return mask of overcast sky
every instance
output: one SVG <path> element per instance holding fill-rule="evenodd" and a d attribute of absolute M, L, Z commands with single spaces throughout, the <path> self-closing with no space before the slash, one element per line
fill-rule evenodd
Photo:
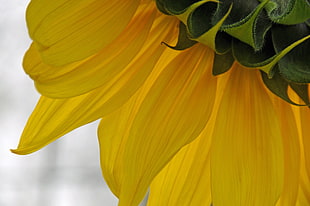
<path fill-rule="evenodd" d="M 21 133 L 27 119 L 35 105 L 39 96 L 33 86 L 33 82 L 29 78 L 23 71 L 21 66 L 23 55 L 27 48 L 30 42 L 26 29 L 24 17 L 25 10 L 29 1 L 25 0 L 0 0 L 0 107 L 0 206 L 7 206 L 91 206 L 112 206 L 117 205 L 116 199 L 107 188 L 102 178 L 99 162 L 99 157 L 98 144 L 96 134 L 96 123 L 88 125 L 64 137 L 45 148 L 33 154 L 25 156 L 19 156 L 11 153 L 9 149 L 16 148 Z"/>

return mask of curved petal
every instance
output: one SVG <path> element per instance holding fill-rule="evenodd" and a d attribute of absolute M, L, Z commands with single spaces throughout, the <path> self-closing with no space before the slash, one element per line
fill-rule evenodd
<path fill-rule="evenodd" d="M 230 74 L 217 76 L 217 83 L 216 96 L 212 114 L 207 125 L 197 139 L 182 148 L 158 175 L 153 181 L 151 185 L 151 191 L 149 197 L 148 206 L 167 205 L 209 206 L 212 205 L 210 170 L 210 147 L 212 134 L 218 109 L 223 93 L 224 88 L 228 81 Z"/>
<path fill-rule="evenodd" d="M 100 158 L 102 173 L 111 191 L 118 197 L 119 197 L 121 187 L 121 183 L 123 175 L 123 161 L 124 151 L 128 137 L 128 133 L 134 117 L 136 113 L 136 107 L 137 95 L 136 95 L 118 110 L 110 114 L 103 117 L 100 122 L 98 129 L 98 136 L 100 148 Z"/>
<path fill-rule="evenodd" d="M 310 118 L 310 109 L 307 107 L 304 107 L 300 108 L 301 127 L 302 137 L 302 142 L 304 150 L 304 153 L 303 153 L 305 161 L 306 169 L 309 178 L 310 180 L 310 137 L 310 130 L 309 126 Z M 310 185 L 309 187 L 309 192 L 310 190 Z"/>
<path fill-rule="evenodd" d="M 307 170 L 307 167 L 309 167 L 309 162 L 307 162 L 307 158 L 306 155 L 309 154 L 307 149 L 309 145 L 307 147 L 307 144 L 309 144 L 308 138 L 310 134 L 308 125 L 310 112 L 308 107 L 301 106 L 297 107 L 298 106 L 292 106 L 296 121 L 299 134 L 300 154 L 299 153 L 300 161 L 300 168 L 299 183 L 299 187 L 297 201 L 296 205 L 299 206 L 310 205 L 310 176 Z M 288 92 L 289 96 L 296 102 L 302 104 L 305 102 L 290 88 L 289 87 Z M 310 94 L 310 90 L 308 90 L 309 95 Z"/>
<path fill-rule="evenodd" d="M 296 206 L 306 206 L 310 205 L 310 200 L 309 195 L 310 191 L 309 190 L 307 191 L 303 191 L 303 190 L 301 187 L 298 198 L 298 202 L 297 202 Z M 310 184 L 309 181 L 308 184 Z"/>
<path fill-rule="evenodd" d="M 117 191 L 120 200 L 119 205 L 138 205 L 144 195 L 152 180 L 157 174 L 181 147 L 193 140 L 199 135 L 209 118 L 212 108 L 214 100 L 216 84 L 216 80 L 211 75 L 212 59 L 213 57 L 212 52 L 202 47 L 196 47 L 191 50 L 179 53 L 175 58 L 171 59 L 164 55 L 155 70 L 149 81 L 146 82 L 139 95 L 132 104 L 131 109 L 124 109 L 122 114 L 115 114 L 108 117 L 104 117 L 101 126 L 102 131 L 100 136 L 102 145 L 109 141 L 113 141 L 117 139 L 107 131 L 111 131 L 111 128 L 116 128 L 121 131 L 123 139 L 126 139 L 122 150 L 122 155 L 117 157 L 117 161 L 121 162 L 115 165 L 122 165 L 112 169 L 102 169 L 111 173 L 103 175 L 112 182 L 115 178 L 114 174 L 122 174 L 115 186 L 120 188 L 112 190 Z M 106 153 L 112 153 L 121 149 L 112 151 L 108 146 L 101 149 L 101 156 L 104 161 L 112 161 L 104 159 Z M 120 127 L 113 124 L 118 124 L 118 119 L 120 115 L 130 120 L 120 128 Z M 101 165 L 112 165 L 108 162 Z"/>
<path fill-rule="evenodd" d="M 151 72 L 165 48 L 164 46 L 159 44 L 154 47 L 154 42 L 157 43 L 162 36 L 157 34 L 149 38 L 150 40 L 129 65 L 124 70 L 114 77 L 110 79 L 102 86 L 86 94 L 75 97 L 63 99 L 51 99 L 43 96 L 37 105 L 26 126 L 23 133 L 17 150 L 12 151 L 19 154 L 27 154 L 35 151 L 74 129 L 97 119 L 113 111 L 122 105 L 140 88 Z M 169 21 L 164 24 L 159 23 L 158 25 L 173 25 L 175 21 Z M 174 36 L 168 33 L 172 30 L 167 29 L 163 36 Z"/>
<path fill-rule="evenodd" d="M 124 105 L 119 109 L 110 114 L 103 116 L 101 120 L 100 124 L 98 128 L 98 135 L 100 147 L 101 159 L 101 166 L 103 175 L 112 192 L 118 197 L 119 197 L 121 186 L 121 179 L 123 175 L 123 161 L 124 149 L 128 136 L 128 131 L 129 131 L 140 104 L 150 86 L 148 86 L 145 88 L 142 87 L 140 91 L 136 94 Z M 166 64 L 177 55 L 175 52 L 166 48 L 164 53 L 157 65 L 155 70 L 152 72 L 147 81 L 148 81 L 147 85 L 152 85 L 164 67 L 168 65 Z"/>
<path fill-rule="evenodd" d="M 301 162 L 300 179 L 300 184 L 298 196 L 297 205 L 299 206 L 303 206 L 310 205 L 310 178 L 306 168 L 307 167 L 305 158 L 302 154 L 301 156 Z"/>
<path fill-rule="evenodd" d="M 214 120 L 210 119 L 207 125 L 198 138 L 189 144 L 183 147 L 156 177 L 152 182 L 150 189 L 150 193 L 147 206 L 169 205 L 172 206 L 182 205 L 191 206 L 210 206 L 212 201 L 211 198 L 210 169 L 210 156 L 209 152 L 211 141 L 211 136 L 214 124 Z"/>
<path fill-rule="evenodd" d="M 212 138 L 211 153 L 211 169 L 212 199 L 214 205 L 229 205 L 233 206 L 246 205 L 258 206 L 265 205 L 274 205 L 282 192 L 284 167 L 283 162 L 283 148 L 281 136 L 280 124 L 271 101 L 267 94 L 259 77 L 258 71 L 249 70 L 237 65 L 230 70 L 231 75 L 224 92 L 219 108 Z"/>
<path fill-rule="evenodd" d="M 181 147 L 188 143 L 198 136 L 208 120 L 211 112 L 214 100 L 216 84 L 215 78 L 211 77 L 212 60 L 213 56 L 209 51 L 207 52 L 200 48 L 196 48 L 182 54 L 175 58 L 160 75 L 152 87 L 142 103 L 133 122 L 129 135 L 126 148 L 124 154 L 124 178 L 122 182 L 122 187 L 119 205 L 134 205 L 140 201 L 153 178 Z M 137 148 L 138 144 L 139 150 Z"/>
<path fill-rule="evenodd" d="M 27 9 L 26 18 L 30 36 L 36 43 L 42 57 L 47 64 L 58 66 L 80 60 L 93 54 L 114 40 L 124 29 L 134 14 L 140 2 L 139 0 L 125 0 L 121 1 L 97 0 L 57 0 L 53 1 L 45 0 L 32 0 Z"/>
<path fill-rule="evenodd" d="M 292 110 L 292 105 L 291 105 L 279 98 L 273 95 L 274 97 L 274 108 L 276 109 L 277 115 L 280 118 L 282 137 L 284 152 L 284 181 L 283 190 L 280 198 L 277 204 L 279 206 L 289 206 L 296 205 L 297 198 L 298 194 L 299 183 L 300 165 L 300 144 L 298 136 L 299 136 L 296 121 L 294 114 Z"/>
<path fill-rule="evenodd" d="M 302 163 L 300 179 L 300 195 L 298 200 L 299 200 L 300 205 L 310 205 L 310 138 L 309 140 L 310 134 L 310 130 L 309 126 L 310 118 L 310 109 L 307 107 L 301 107 L 300 110 L 301 135 L 301 140 L 303 148 L 303 150 L 301 154 L 301 163 Z"/>
<path fill-rule="evenodd" d="M 137 70 L 142 68 L 137 66 L 144 59 L 154 56 L 158 56 L 157 52 L 162 52 L 165 47 L 159 43 L 163 40 L 170 40 L 173 35 L 175 21 L 167 17 L 161 16 L 156 19 L 147 39 L 144 41 L 149 31 L 148 27 L 152 24 L 154 15 L 154 7 L 142 10 L 139 16 L 135 18 L 136 22 L 134 22 L 135 26 L 128 29 L 131 30 L 130 34 L 125 32 L 123 37 L 117 38 L 118 43 L 114 43 L 107 47 L 97 54 L 83 61 L 75 63 L 59 68 L 54 68 L 42 63 L 36 54 L 34 49 L 30 49 L 25 57 L 24 63 L 24 67 L 27 73 L 35 80 L 37 88 L 43 95 L 54 98 L 66 98 L 82 94 L 107 83 L 113 78 L 123 72 L 130 67 Z M 141 27 L 142 24 L 145 31 L 141 33 L 137 26 Z M 128 42 L 123 44 L 124 48 L 118 48 L 122 42 Z M 138 29 L 138 33 L 133 32 Z M 149 19 L 146 23 L 143 22 Z"/>

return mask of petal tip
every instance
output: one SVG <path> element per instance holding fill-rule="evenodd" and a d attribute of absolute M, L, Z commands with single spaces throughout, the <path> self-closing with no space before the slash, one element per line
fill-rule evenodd
<path fill-rule="evenodd" d="M 41 148 L 42 147 L 40 147 L 36 145 L 36 146 L 27 147 L 23 147 L 23 148 L 19 146 L 15 149 L 10 149 L 11 152 L 18 155 L 27 155 L 35 152 Z"/>

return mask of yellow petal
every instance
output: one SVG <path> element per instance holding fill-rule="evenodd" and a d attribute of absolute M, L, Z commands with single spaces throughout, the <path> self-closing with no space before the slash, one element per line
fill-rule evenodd
<path fill-rule="evenodd" d="M 310 139 L 309 141 L 310 133 L 309 123 L 310 121 L 310 109 L 307 107 L 300 107 L 299 110 L 300 110 L 300 114 L 301 134 L 301 140 L 303 148 L 301 152 L 301 159 L 302 167 L 301 165 L 300 184 L 300 191 L 298 199 L 299 205 L 303 206 L 304 205 L 310 205 L 310 150 Z"/>
<path fill-rule="evenodd" d="M 301 155 L 304 155 L 305 162 L 307 173 L 310 180 L 310 137 L 310 130 L 309 126 L 310 120 L 310 109 L 307 107 L 302 107 L 300 108 L 300 112 L 302 135 L 302 145 L 303 143 L 304 153 Z M 310 184 L 309 186 L 309 191 L 310 189 Z"/>
<path fill-rule="evenodd" d="M 271 101 L 267 94 L 259 77 L 259 73 L 241 67 L 236 64 L 235 68 L 231 69 L 231 75 L 224 92 L 217 116 L 211 147 L 211 172 L 212 194 L 213 204 L 217 206 L 238 206 L 242 205 L 261 206 L 275 205 L 282 191 L 284 167 L 283 162 L 283 148 L 279 120 L 276 115 Z"/>
<path fill-rule="evenodd" d="M 209 152 L 213 127 L 214 121 L 210 119 L 207 125 L 199 137 L 189 144 L 183 147 L 165 167 L 153 181 L 151 185 L 149 198 L 147 206 L 155 206 L 162 205 L 177 206 L 181 205 L 192 206 L 210 206 L 211 202 L 210 167 L 210 156 Z"/>
<path fill-rule="evenodd" d="M 109 174 L 104 176 L 112 176 L 115 174 L 122 174 L 116 186 L 120 184 L 119 188 L 114 191 L 120 191 L 118 195 L 120 199 L 119 205 L 138 205 L 144 196 L 152 180 L 157 174 L 181 147 L 193 140 L 199 135 L 209 118 L 213 103 L 215 94 L 216 80 L 211 75 L 212 60 L 213 56 L 212 52 L 200 47 L 196 47 L 191 50 L 179 53 L 165 68 L 161 67 L 167 63 L 164 55 L 160 61 L 155 69 L 159 76 L 147 81 L 133 105 L 131 109 L 124 110 L 123 114 L 112 115 L 103 119 L 107 131 L 112 131 L 107 127 L 116 128 L 113 123 L 117 124 L 120 115 L 132 120 L 117 129 L 122 131 L 122 135 L 126 140 L 123 153 L 120 158 L 121 172 L 119 166 L 113 170 L 113 174 Z M 101 145 L 105 145 L 105 141 L 114 141 L 116 138 L 103 129 L 101 137 Z M 102 152 L 100 156 L 104 157 L 104 154 L 110 152 Z"/>
<path fill-rule="evenodd" d="M 305 157 L 303 156 L 303 152 L 302 150 L 301 156 L 301 160 L 300 177 L 300 184 L 298 196 L 297 205 L 300 206 L 306 206 L 310 205 L 310 177 L 308 173 L 306 167 L 309 165 L 306 165 Z"/>
<path fill-rule="evenodd" d="M 274 99 L 274 106 L 276 109 L 277 114 L 280 119 L 282 136 L 283 145 L 284 151 L 284 181 L 283 190 L 280 198 L 276 206 L 289 206 L 296 205 L 297 198 L 298 194 L 299 183 L 300 165 L 300 144 L 298 136 L 299 136 L 296 123 L 296 120 L 292 110 L 292 106 L 286 102 L 279 98 L 273 95 Z"/>
<path fill-rule="evenodd" d="M 211 66 L 212 61 L 210 52 L 201 51 L 201 49 L 197 49 L 180 55 L 169 64 L 156 81 L 143 102 L 133 122 L 128 139 L 126 149 L 124 155 L 124 175 L 120 197 L 120 206 L 125 205 L 136 205 L 143 197 L 150 183 L 154 177 L 173 155 L 183 146 L 197 137 L 205 125 L 209 117 L 211 111 L 214 98 L 216 81 L 211 76 Z"/>
<path fill-rule="evenodd" d="M 122 31 L 126 26 L 134 14 L 139 4 L 139 0 L 125 0 L 121 1 L 97 0 L 57 0 L 53 1 L 45 0 L 32 0 L 28 7 L 26 17 L 30 36 L 36 43 L 45 62 L 49 64 L 58 66 L 80 60 L 93 54 L 113 41 Z"/>
<path fill-rule="evenodd" d="M 27 154 L 35 151 L 39 149 L 70 131 L 74 129 L 97 119 L 115 110 L 125 103 L 141 86 L 149 75 L 165 47 L 159 44 L 158 45 L 149 50 L 142 50 L 141 52 L 131 64 L 122 72 L 108 81 L 102 86 L 86 94 L 75 97 L 64 99 L 52 99 L 45 97 L 41 97 L 41 99 L 36 107 L 25 128 L 19 144 L 18 149 L 13 151 L 13 152 L 21 154 Z M 154 42 L 150 40 L 146 48 L 149 48 Z M 154 37 L 154 40 L 159 40 Z"/>
<path fill-rule="evenodd" d="M 146 27 L 146 32 L 137 33 L 137 38 L 126 46 L 123 50 L 118 48 L 123 41 L 130 41 L 136 30 L 141 31 L 134 26 L 129 35 L 125 33 L 124 36 L 119 39 L 117 44 L 113 44 L 101 51 L 99 54 L 80 62 L 59 68 L 53 68 L 39 61 L 32 61 L 38 56 L 33 49 L 30 49 L 24 60 L 24 67 L 26 71 L 36 82 L 36 86 L 41 94 L 54 98 L 64 98 L 78 95 L 89 91 L 97 87 L 105 84 L 118 75 L 129 70 L 134 70 L 138 73 L 139 70 L 144 70 L 144 72 L 148 72 L 151 70 L 143 64 L 154 64 L 165 47 L 159 43 L 163 40 L 167 40 L 171 39 L 176 21 L 166 17 L 161 16 L 156 18 L 154 25 L 147 39 L 142 48 L 139 46 L 141 38 L 144 39 L 149 30 Z M 147 9 L 144 9 L 136 20 L 137 26 L 146 25 L 150 26 L 153 21 L 152 19 L 154 16 L 151 8 Z M 151 19 L 149 23 L 141 23 L 147 18 Z"/>
<path fill-rule="evenodd" d="M 156 80 L 163 69 L 171 59 L 175 58 L 177 53 L 165 47 L 165 51 L 163 55 L 157 65 L 155 69 L 150 75 L 147 81 L 146 86 L 142 87 L 139 92 L 132 97 L 128 102 L 119 109 L 109 114 L 102 117 L 100 124 L 98 128 L 98 135 L 100 147 L 101 161 L 102 172 L 104 177 L 112 192 L 118 197 L 119 197 L 121 186 L 121 179 L 123 175 L 123 171 L 122 167 L 123 159 L 124 147 L 128 137 L 128 132 L 132 124 L 132 122 L 146 93 L 147 93 L 151 86 Z"/>
<path fill-rule="evenodd" d="M 310 196 L 306 197 L 302 190 L 301 188 L 299 195 L 300 194 L 298 198 L 299 198 L 297 203 L 296 206 L 306 206 L 310 205 L 310 201 L 309 197 Z M 308 193 L 309 195 L 309 190 Z"/>
<path fill-rule="evenodd" d="M 98 136 L 100 148 L 100 158 L 102 173 L 111 191 L 118 197 L 119 197 L 121 187 L 121 183 L 123 175 L 123 164 L 122 164 L 124 152 L 128 135 L 128 131 L 133 120 L 135 112 L 134 108 L 136 101 L 136 97 L 133 97 L 132 99 L 118 110 L 110 114 L 103 117 L 100 122 L 98 129 Z"/>
<path fill-rule="evenodd" d="M 307 167 L 309 167 L 309 163 L 306 157 L 309 154 L 307 149 L 309 145 L 309 137 L 310 133 L 308 125 L 310 112 L 308 107 L 292 106 L 296 121 L 299 134 L 300 152 L 300 168 L 299 187 L 297 201 L 296 205 L 299 206 L 305 206 L 310 205 L 310 176 L 308 170 L 307 172 Z M 292 98 L 295 102 L 299 102 L 301 104 L 305 103 L 297 96 L 297 95 L 293 90 L 289 88 L 288 93 L 289 91 L 290 98 Z"/>
<path fill-rule="evenodd" d="M 151 185 L 151 191 L 149 197 L 148 206 L 167 205 L 172 206 L 176 205 L 197 206 L 210 206 L 212 202 L 211 193 L 210 164 L 210 152 L 209 152 L 212 134 L 219 104 L 226 84 L 229 79 L 229 74 L 227 75 L 221 75 L 217 77 L 217 85 L 216 96 L 212 114 L 207 124 L 207 125 L 197 139 L 182 148 L 157 176 L 153 181 Z"/>

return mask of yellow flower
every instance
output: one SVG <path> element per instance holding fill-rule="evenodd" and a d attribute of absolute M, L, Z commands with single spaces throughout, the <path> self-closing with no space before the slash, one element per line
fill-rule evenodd
<path fill-rule="evenodd" d="M 18 154 L 28 154 L 41 148 L 72 130 L 95 120 L 101 119 L 98 131 L 102 173 L 111 190 L 119 199 L 119 206 L 138 206 L 149 188 L 148 206 L 190 206 L 233 206 L 310 205 L 310 111 L 308 107 L 295 105 L 309 105 L 309 95 L 309 2 L 301 0 L 289 0 L 285 5 L 276 0 L 262 1 L 157 0 L 124 0 L 120 1 L 102 0 L 32 0 L 27 10 L 27 21 L 30 37 L 34 40 L 24 57 L 24 69 L 34 81 L 37 89 L 42 95 L 25 128 L 17 149 L 12 151 Z"/>

